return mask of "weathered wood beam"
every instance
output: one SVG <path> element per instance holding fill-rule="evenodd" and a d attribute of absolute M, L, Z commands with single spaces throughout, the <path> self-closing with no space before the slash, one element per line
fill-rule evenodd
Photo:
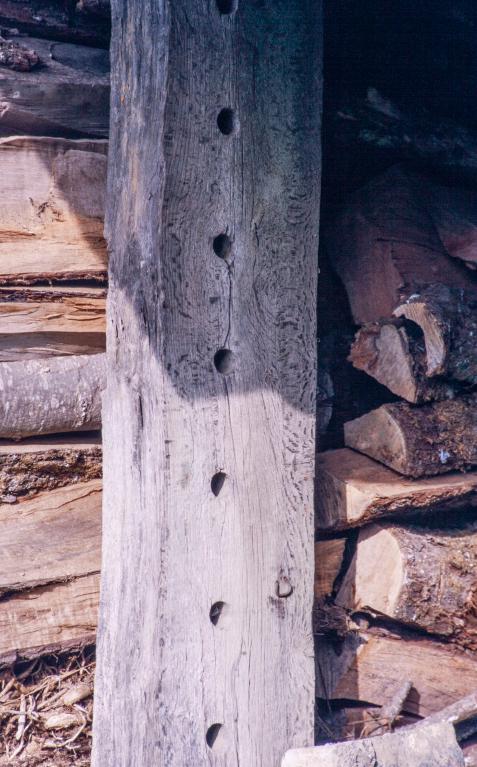
<path fill-rule="evenodd" d="M 119 0 L 115 6 L 112 51 L 113 90 L 107 228 L 111 254 L 108 335 L 109 370 L 104 413 L 105 479 L 103 581 L 95 700 L 93 766 L 154 767 L 160 762 L 201 767 L 226 759 L 228 765 L 278 765 L 285 748 L 313 743 L 314 685 L 312 629 L 313 573 L 313 494 L 316 375 L 316 290 L 320 165 L 320 2 L 290 0 L 264 4 L 186 0 L 132 3 Z"/>
<path fill-rule="evenodd" d="M 107 51 L 48 40 L 21 37 L 21 45 L 33 52 L 39 60 L 39 64 L 27 71 L 16 71 L 0 66 L 0 100 L 2 107 L 0 118 L 0 136 L 18 135 L 59 136 L 74 138 L 89 136 L 107 138 L 109 131 L 109 57 Z"/>
<path fill-rule="evenodd" d="M 350 448 L 321 453 L 317 457 L 316 525 L 318 530 L 341 530 L 365 524 L 378 518 L 439 511 L 448 511 L 477 505 L 477 472 L 451 473 L 444 476 L 414 480 L 408 479 Z"/>
<path fill-rule="evenodd" d="M 387 404 L 345 424 L 345 444 L 382 463 L 405 476 L 414 477 L 431 476 L 455 470 L 466 470 L 477 464 L 477 394 L 473 393 L 451 400 L 416 407 L 403 402 Z"/>
<path fill-rule="evenodd" d="M 3 202 L 0 214 L 0 284 L 26 284 L 39 281 L 85 279 L 105 279 L 107 267 L 106 244 L 103 237 L 103 226 L 108 142 L 83 140 L 75 141 L 53 138 L 18 137 L 0 140 L 0 165 L 2 172 L 0 187 Z"/>
<path fill-rule="evenodd" d="M 104 354 L 97 354 L 7 363 L 0 364 L 0 389 L 2 396 L 0 403 L 0 437 L 18 439 L 29 436 L 74 431 L 88 431 L 100 428 L 101 422 L 101 394 L 105 385 L 106 362 Z"/>

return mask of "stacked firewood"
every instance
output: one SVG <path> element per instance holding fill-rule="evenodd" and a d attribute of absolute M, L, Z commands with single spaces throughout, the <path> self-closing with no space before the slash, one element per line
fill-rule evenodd
<path fill-rule="evenodd" d="M 2 544 L 0 555 L 0 664 L 94 642 L 99 588 L 101 500 L 101 445 L 100 436 L 101 392 L 104 385 L 105 317 L 107 257 L 103 231 L 109 115 L 109 20 L 102 14 L 107 3 L 84 1 L 72 10 L 52 2 L 23 3 L 0 0 L 0 10 L 0 350 L 0 528 Z"/>
<path fill-rule="evenodd" d="M 320 635 L 317 682 L 325 720 L 333 710 L 332 722 L 345 738 L 385 731 L 400 723 L 432 714 L 475 690 L 477 683 L 475 652 L 477 645 L 477 388 L 477 218 L 474 192 L 397 165 L 355 193 L 324 236 L 327 255 L 346 289 L 354 322 L 359 327 L 350 351 L 351 364 L 388 389 L 388 402 L 344 424 L 344 448 L 319 454 L 317 476 L 316 631 Z"/>

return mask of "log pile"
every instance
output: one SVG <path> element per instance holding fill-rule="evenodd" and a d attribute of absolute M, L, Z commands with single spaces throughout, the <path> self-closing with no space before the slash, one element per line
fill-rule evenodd
<path fill-rule="evenodd" d="M 477 683 L 475 658 L 477 622 L 477 309 L 475 193 L 451 183 L 445 184 L 401 165 L 390 169 L 353 194 L 335 221 L 328 225 L 325 239 L 328 258 L 345 287 L 356 331 L 349 353 L 350 363 L 389 391 L 389 401 L 344 424 L 344 447 L 317 455 L 317 529 L 315 599 L 315 628 L 319 638 L 317 689 L 322 705 L 324 738 L 329 740 L 329 727 L 340 737 L 384 733 L 402 725 L 432 715 L 474 691 Z M 312 764 L 349 758 L 331 751 L 326 754 L 296 754 L 290 764 Z"/>
<path fill-rule="evenodd" d="M 0 665 L 94 642 L 98 607 L 101 536 L 101 397 L 105 374 L 105 315 L 107 255 L 103 234 L 109 118 L 109 9 L 106 3 L 86 0 L 70 10 L 54 2 L 32 3 L 0 0 L 0 95 L 2 103 L 0 122 L 0 526 L 2 541 L 0 571 Z"/>

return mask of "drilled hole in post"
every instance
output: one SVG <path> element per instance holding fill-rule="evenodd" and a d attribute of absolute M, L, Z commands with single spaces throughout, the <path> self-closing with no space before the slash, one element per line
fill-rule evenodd
<path fill-rule="evenodd" d="M 227 349 L 219 349 L 214 356 L 214 364 L 217 371 L 223 375 L 228 375 L 234 371 L 235 365 L 235 355 L 231 350 Z"/>
<path fill-rule="evenodd" d="M 218 127 L 222 134 L 226 135 L 230 135 L 234 133 L 238 130 L 239 125 L 237 117 L 233 109 L 229 108 L 223 108 L 219 113 L 217 119 L 217 123 Z"/>
<path fill-rule="evenodd" d="M 238 0 L 216 0 L 217 7 L 221 15 L 228 15 L 233 13 L 237 10 Z"/>
<path fill-rule="evenodd" d="M 213 494 L 217 497 L 221 491 L 224 485 L 227 475 L 223 472 L 218 472 L 214 474 L 211 480 L 211 489 Z"/>
<path fill-rule="evenodd" d="M 221 737 L 219 737 L 223 728 L 223 724 L 219 723 L 214 723 L 207 729 L 206 736 L 206 740 L 207 744 L 211 749 L 215 747 L 220 744 Z"/>
<path fill-rule="evenodd" d="M 213 604 L 210 609 L 209 615 L 211 623 L 215 626 L 217 625 L 226 607 L 226 603 L 219 601 Z"/>
<path fill-rule="evenodd" d="M 226 260 L 230 256 L 232 249 L 232 241 L 228 235 L 223 233 L 214 238 L 213 243 L 213 249 L 215 254 L 220 258 Z"/>

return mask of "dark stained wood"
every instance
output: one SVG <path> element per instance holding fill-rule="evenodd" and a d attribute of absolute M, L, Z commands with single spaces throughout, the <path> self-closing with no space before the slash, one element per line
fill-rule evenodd
<path fill-rule="evenodd" d="M 5 27 L 19 30 L 38 37 L 107 48 L 110 40 L 110 22 L 108 18 L 98 18 L 98 14 L 92 14 L 92 0 L 81 1 L 76 3 L 60 2 L 53 0 L 0 0 L 0 24 Z M 101 5 L 106 10 L 106 2 L 98 0 L 97 6 Z"/>
<path fill-rule="evenodd" d="M 272 3 L 239 3 L 234 13 L 220 13 L 217 2 L 189 0 L 128 3 L 121 0 L 115 4 L 112 55 L 113 90 L 107 230 L 111 251 L 108 338 L 109 369 L 104 414 L 105 483 L 103 572 L 92 764 L 96 767 L 156 767 L 158 763 L 207 767 L 212 763 L 278 766 L 286 748 L 313 744 L 314 674 L 311 616 L 313 593 L 313 493 L 316 374 L 316 291 L 320 168 L 320 6 L 315 1 L 282 0 Z M 219 471 L 226 475 L 222 484 L 210 481 Z"/>

